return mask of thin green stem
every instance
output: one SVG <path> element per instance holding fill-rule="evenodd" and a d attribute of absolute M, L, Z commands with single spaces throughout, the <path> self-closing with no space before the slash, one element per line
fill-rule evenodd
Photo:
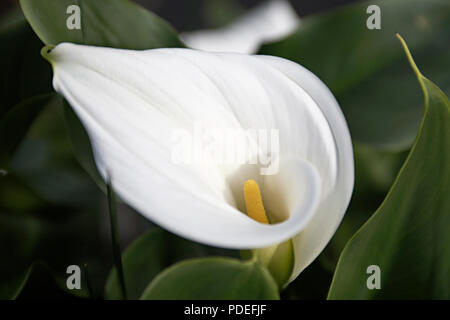
<path fill-rule="evenodd" d="M 118 225 L 116 204 L 114 192 L 112 187 L 111 180 L 107 184 L 107 193 L 109 208 L 111 228 L 113 257 L 115 265 L 119 279 L 123 299 L 126 300 L 127 298 L 125 282 L 122 262 L 120 246 L 119 239 Z"/>

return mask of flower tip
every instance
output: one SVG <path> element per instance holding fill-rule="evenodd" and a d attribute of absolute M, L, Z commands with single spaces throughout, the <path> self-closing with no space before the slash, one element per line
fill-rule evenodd
<path fill-rule="evenodd" d="M 423 77 L 423 76 L 417 66 L 407 45 L 405 40 L 403 38 L 399 33 L 396 33 L 396 37 L 400 40 L 401 44 L 409 62 L 414 72 L 419 79 Z"/>

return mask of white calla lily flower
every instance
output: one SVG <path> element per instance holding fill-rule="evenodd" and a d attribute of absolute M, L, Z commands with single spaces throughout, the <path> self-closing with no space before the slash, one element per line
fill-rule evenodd
<path fill-rule="evenodd" d="M 251 54 L 256 52 L 263 43 L 275 41 L 287 36 L 291 33 L 298 27 L 300 20 L 297 14 L 288 1 L 284 0 L 272 0 L 264 3 L 247 12 L 241 17 L 234 22 L 224 27 L 215 29 L 200 30 L 180 33 L 180 39 L 189 47 L 195 49 L 213 52 L 230 52 Z"/>
<path fill-rule="evenodd" d="M 105 180 L 110 179 L 117 194 L 126 202 L 147 218 L 166 229 L 185 238 L 214 246 L 239 249 L 250 249 L 266 247 L 291 239 L 295 259 L 290 277 L 291 281 L 316 258 L 331 238 L 343 217 L 351 196 L 354 181 L 352 144 L 345 120 L 336 100 L 326 86 L 313 74 L 301 66 L 285 59 L 268 56 L 254 56 L 231 53 L 211 53 L 185 49 L 157 49 L 140 51 L 95 47 L 63 43 L 43 55 L 53 64 L 54 74 L 53 87 L 66 98 L 84 125 L 92 143 L 96 164 Z M 267 143 L 250 139 L 243 139 L 225 150 L 231 154 L 245 149 L 247 156 L 239 163 L 190 162 L 180 163 L 173 160 L 174 145 L 173 134 L 180 130 L 192 133 L 199 122 L 204 129 L 244 132 L 249 129 L 276 130 L 278 140 Z M 264 205 L 271 224 L 260 223 L 246 214 L 246 198 L 243 189 L 247 180 L 254 180 L 259 187 Z M 269 163 L 249 163 L 249 156 L 272 153 L 274 145 L 278 146 Z M 269 174 L 261 174 L 266 168 Z"/>

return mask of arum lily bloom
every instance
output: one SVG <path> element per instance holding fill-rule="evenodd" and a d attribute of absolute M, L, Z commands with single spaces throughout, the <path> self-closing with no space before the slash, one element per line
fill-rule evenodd
<path fill-rule="evenodd" d="M 166 229 L 183 237 L 213 246 L 240 249 L 264 248 L 288 241 L 293 253 L 293 266 L 287 278 L 293 279 L 319 255 L 336 230 L 348 206 L 354 183 L 352 146 L 346 122 L 336 100 L 326 86 L 313 74 L 301 66 L 285 59 L 268 56 L 255 56 L 233 53 L 211 53 L 185 49 L 157 49 L 141 51 L 94 47 L 63 43 L 50 50 L 44 50 L 44 56 L 52 63 L 54 71 L 53 85 L 68 101 L 84 125 L 92 143 L 96 164 L 104 180 L 111 180 L 116 193 L 126 202 L 147 218 Z M 206 130 L 243 133 L 234 144 L 225 147 L 208 144 L 202 155 L 206 157 L 215 150 L 234 154 L 244 150 L 243 161 L 226 163 L 211 161 L 174 161 L 174 132 L 194 133 L 199 123 Z M 260 140 L 245 134 L 249 129 L 275 133 L 276 140 Z M 270 162 L 251 162 L 255 154 L 269 156 Z M 177 146 L 191 147 L 190 140 L 176 138 Z"/>
<path fill-rule="evenodd" d="M 263 42 L 272 42 L 281 39 L 294 31 L 298 26 L 300 21 L 295 11 L 287 0 L 272 0 L 264 3 L 246 13 L 231 24 L 221 28 L 208 30 L 200 30 L 181 33 L 180 36 L 184 43 L 190 48 L 214 52 L 228 52 L 245 53 L 250 54 L 255 53 Z"/>

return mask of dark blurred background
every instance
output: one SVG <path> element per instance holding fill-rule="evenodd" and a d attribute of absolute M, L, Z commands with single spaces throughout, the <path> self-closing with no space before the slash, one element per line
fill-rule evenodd
<path fill-rule="evenodd" d="M 264 2 L 263 0 L 137 0 L 135 1 L 168 21 L 179 31 L 185 31 L 213 27 L 217 27 L 225 24 L 241 13 Z M 298 16 L 304 16 L 317 13 L 326 10 L 348 3 L 357 2 L 361 0 L 323 0 L 319 1 L 303 0 L 290 0 L 290 2 L 297 12 Z M 0 12 L 3 13 L 17 5 L 18 0 L 2 0 L 0 3 Z"/>

